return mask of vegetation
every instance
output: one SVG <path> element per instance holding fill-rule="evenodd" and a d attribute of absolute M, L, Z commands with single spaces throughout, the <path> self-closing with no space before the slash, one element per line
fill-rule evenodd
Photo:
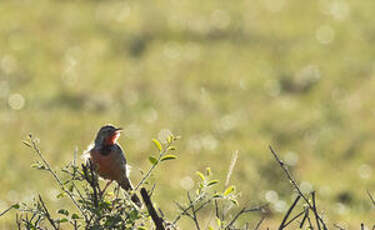
<path fill-rule="evenodd" d="M 270 143 L 275 148 L 296 178 L 304 194 L 316 190 L 316 201 L 322 213 L 329 215 L 328 226 L 335 224 L 348 228 L 357 228 L 362 221 L 367 227 L 373 224 L 374 210 L 367 193 L 375 194 L 374 157 L 375 141 L 374 99 L 373 25 L 373 4 L 371 0 L 355 1 L 336 0 L 328 1 L 274 1 L 270 0 L 236 1 L 161 0 L 155 6 L 148 1 L 42 0 L 3 1 L 0 6 L 0 169 L 0 213 L 19 201 L 32 202 L 39 192 L 52 216 L 67 203 L 66 198 L 56 199 L 58 193 L 53 178 L 41 177 L 39 172 L 30 168 L 33 158 L 19 141 L 31 131 L 42 140 L 41 146 L 49 163 L 57 168 L 62 168 L 77 154 L 77 166 L 82 162 L 79 156 L 90 143 L 99 127 L 108 122 L 125 128 L 125 134 L 120 139 L 133 170 L 131 176 L 133 181 L 140 182 L 150 164 L 148 158 L 153 148 L 150 140 L 155 136 L 165 136 L 166 128 L 183 136 L 182 141 L 176 143 L 178 160 L 159 165 L 148 181 L 157 186 L 151 198 L 163 211 L 166 217 L 173 217 L 176 211 L 174 200 L 182 203 L 199 178 L 195 173 L 210 167 L 219 181 L 225 181 L 232 155 L 238 150 L 238 159 L 230 180 L 241 193 L 238 202 L 252 207 L 269 202 L 270 214 L 261 226 L 278 227 L 296 196 L 268 153 L 267 147 Z M 15 229 L 14 210 L 0 217 L 0 229 Z M 257 224 L 259 215 L 239 222 L 250 221 L 251 227 Z M 181 219 L 180 226 L 191 226 L 192 221 Z M 225 184 L 215 184 L 217 191 L 225 191 Z"/>

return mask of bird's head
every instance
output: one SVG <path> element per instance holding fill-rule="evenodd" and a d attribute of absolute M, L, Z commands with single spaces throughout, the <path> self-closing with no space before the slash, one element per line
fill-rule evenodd
<path fill-rule="evenodd" d="M 106 125 L 100 128 L 95 139 L 95 145 L 111 145 L 115 144 L 120 135 L 122 128 L 117 128 L 112 125 Z"/>

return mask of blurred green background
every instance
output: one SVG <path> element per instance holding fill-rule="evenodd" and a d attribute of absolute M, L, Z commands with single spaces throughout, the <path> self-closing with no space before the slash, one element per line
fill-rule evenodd
<path fill-rule="evenodd" d="M 0 211 L 17 201 L 28 201 L 39 192 L 49 198 L 50 207 L 68 204 L 54 199 L 58 191 L 49 175 L 36 171 L 30 167 L 36 157 L 21 143 L 29 132 L 40 139 L 40 145 L 48 160 L 58 168 L 71 160 L 75 147 L 81 153 L 92 141 L 100 125 L 111 123 L 124 128 L 126 133 L 119 140 L 126 150 L 128 160 L 133 167 L 132 179 L 136 182 L 140 177 L 140 170 L 149 167 L 148 156 L 155 152 L 150 139 L 161 135 L 168 130 L 183 137 L 178 143 L 178 160 L 166 163 L 158 170 L 153 178 L 157 183 L 155 198 L 168 217 L 174 216 L 175 208 L 173 200 L 179 200 L 198 179 L 194 172 L 210 166 L 217 177 L 224 182 L 233 152 L 239 150 L 239 158 L 230 180 L 242 194 L 240 200 L 251 205 L 270 202 L 273 215 L 267 218 L 263 226 L 275 227 L 292 201 L 293 191 L 266 147 L 271 143 L 293 170 L 304 191 L 317 190 L 318 203 L 330 226 L 335 223 L 359 228 L 359 223 L 374 224 L 374 212 L 366 193 L 367 189 L 375 193 L 374 165 L 375 133 L 375 51 L 374 44 L 375 38 L 374 3 L 370 0 L 355 1 L 335 0 L 306 1 L 292 0 L 203 1 L 195 0 L 128 1 L 112 0 L 105 1 L 73 0 L 54 1 L 44 0 L 10 0 L 0 2 Z M 14 211 L 0 218 L 0 229 L 13 228 Z M 246 219 L 254 225 L 258 217 L 253 215 Z"/>

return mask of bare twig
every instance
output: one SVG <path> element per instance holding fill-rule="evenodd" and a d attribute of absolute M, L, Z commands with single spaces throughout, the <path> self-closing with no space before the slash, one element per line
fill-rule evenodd
<path fill-rule="evenodd" d="M 39 195 L 39 200 L 41 204 L 44 211 L 44 214 L 51 225 L 55 230 L 58 230 L 59 229 L 54 220 L 52 219 L 50 214 L 43 200 L 42 199 L 41 195 Z"/>
<path fill-rule="evenodd" d="M 197 218 L 197 214 L 196 216 L 197 211 L 195 209 L 195 205 L 191 205 L 192 213 L 192 217 L 194 218 L 192 218 L 195 224 L 197 230 L 200 230 L 199 222 Z M 193 204 L 193 202 L 190 196 L 190 195 L 188 191 L 187 196 L 189 200 L 190 204 Z"/>
<path fill-rule="evenodd" d="M 0 213 L 0 216 L 2 216 L 12 209 L 13 207 L 14 209 L 14 205 L 13 205 L 9 207 Z"/>
<path fill-rule="evenodd" d="M 259 221 L 257 223 L 254 229 L 254 230 L 258 230 L 263 222 L 265 218 L 265 215 L 263 215 Z"/>
<path fill-rule="evenodd" d="M 268 206 L 266 205 L 268 204 L 260 206 L 259 207 L 251 208 L 249 209 L 245 207 L 240 210 L 226 226 L 225 229 L 229 229 L 229 227 L 233 225 L 238 218 L 243 214 L 250 212 L 255 212 L 262 211 L 264 207 Z"/>
<path fill-rule="evenodd" d="M 367 192 L 367 193 L 373 205 L 375 206 L 375 199 L 374 198 L 369 191 L 368 189 Z"/>
<path fill-rule="evenodd" d="M 16 219 L 17 229 L 20 230 L 21 230 L 21 223 L 20 218 L 17 212 L 16 215 Z M 21 218 L 22 220 L 22 217 Z"/>
<path fill-rule="evenodd" d="M 155 209 L 147 192 L 145 188 L 141 188 L 140 194 L 141 192 L 142 197 L 147 208 L 148 212 L 150 215 L 156 227 L 156 230 L 165 230 L 163 223 L 163 222 L 162 218 L 159 217 Z"/>
<path fill-rule="evenodd" d="M 305 222 L 309 214 L 309 208 L 307 207 L 304 208 L 306 209 L 302 212 L 305 214 L 299 226 L 300 229 L 302 229 Z"/>
<path fill-rule="evenodd" d="M 184 208 L 179 204 L 176 202 L 175 202 L 177 206 L 181 209 L 182 212 L 178 214 L 175 218 L 172 223 L 174 225 L 180 220 L 181 216 L 189 214 L 188 213 L 188 212 L 192 207 L 193 206 L 201 199 L 201 196 L 197 196 L 199 197 L 196 197 L 194 201 L 189 203 L 188 207 Z"/>
<path fill-rule="evenodd" d="M 286 223 L 285 222 L 284 227 L 286 227 L 293 222 L 298 218 L 304 214 L 306 212 L 304 211 L 301 212 L 292 218 Z"/>
<path fill-rule="evenodd" d="M 228 171 L 225 183 L 225 187 L 226 187 L 230 184 L 229 183 L 233 170 L 238 158 L 238 155 L 239 151 L 237 150 L 233 153 L 232 158 Z"/>
<path fill-rule="evenodd" d="M 272 146 L 269 146 L 269 148 L 274 157 L 281 167 L 287 176 L 289 180 L 299 195 L 303 198 L 305 202 L 314 213 L 314 214 L 316 217 L 318 225 L 318 229 L 320 230 L 320 222 L 323 226 L 323 230 L 327 230 L 327 228 L 323 220 L 318 213 L 316 209 L 315 202 L 313 198 L 313 204 L 311 204 L 309 200 L 307 198 L 302 192 L 297 184 L 295 179 L 291 173 L 289 171 L 287 167 L 284 163 L 279 157 L 275 151 L 273 150 Z"/>
<path fill-rule="evenodd" d="M 275 152 L 271 146 L 269 146 L 269 148 L 271 152 L 274 156 L 276 160 L 279 164 L 287 176 L 289 180 L 293 186 L 296 190 L 299 195 L 303 198 L 308 205 L 312 207 L 312 206 L 307 198 L 302 192 L 296 182 L 294 178 L 290 172 L 289 171 L 287 167 L 284 163 L 279 157 L 276 152 Z"/>
<path fill-rule="evenodd" d="M 315 196 L 315 192 L 314 190 L 311 194 L 312 196 L 313 208 L 313 212 L 315 216 L 317 226 L 318 230 L 320 230 L 321 229 L 320 224 L 320 218 L 317 212 L 316 207 Z M 324 223 L 323 224 L 324 226 Z"/>
<path fill-rule="evenodd" d="M 279 227 L 279 230 L 282 230 L 285 226 L 285 224 L 287 220 L 293 209 L 294 209 L 298 202 L 301 197 L 299 194 L 293 203 L 288 210 L 282 221 L 282 222 Z"/>
<path fill-rule="evenodd" d="M 217 200 L 215 198 L 214 202 L 215 206 L 215 214 L 216 218 L 217 218 L 221 220 L 219 210 L 219 205 Z"/>
<path fill-rule="evenodd" d="M 70 199 L 77 208 L 85 218 L 86 220 L 87 218 L 86 214 L 84 211 L 79 205 L 75 198 L 74 198 L 73 194 L 68 191 L 65 187 L 60 179 L 51 167 L 47 160 L 44 157 L 42 153 L 34 139 L 33 139 L 31 134 L 30 133 L 29 137 L 31 144 L 26 142 L 24 142 L 27 146 L 31 147 L 38 156 L 42 161 L 47 171 L 51 173 L 55 180 L 58 184 L 61 189 L 68 195 Z"/>

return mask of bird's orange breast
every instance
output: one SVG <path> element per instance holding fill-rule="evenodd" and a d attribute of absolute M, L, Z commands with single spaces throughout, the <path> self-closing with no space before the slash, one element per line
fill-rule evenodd
<path fill-rule="evenodd" d="M 93 162 L 96 168 L 96 170 L 99 175 L 100 176 L 104 178 L 104 179 L 115 180 L 117 181 L 122 175 L 121 169 L 118 166 L 118 159 L 116 159 L 116 155 L 112 153 L 107 154 L 109 155 L 104 155 L 102 154 L 98 151 L 94 149 L 90 152 L 91 159 Z"/>

